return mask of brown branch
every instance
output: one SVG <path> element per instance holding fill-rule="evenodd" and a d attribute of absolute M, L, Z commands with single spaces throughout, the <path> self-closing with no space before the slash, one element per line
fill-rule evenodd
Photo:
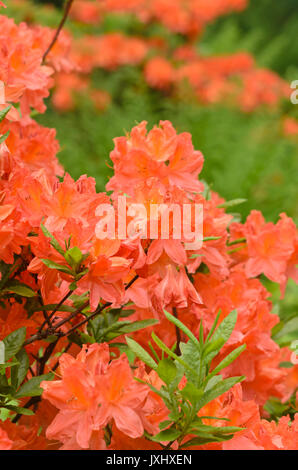
<path fill-rule="evenodd" d="M 112 302 L 108 302 L 103 305 L 99 307 L 90 315 L 76 325 L 71 328 L 67 333 L 62 333 L 60 337 L 67 336 L 70 334 L 78 328 L 86 323 L 100 313 L 105 309 L 112 305 Z M 136 274 L 131 280 L 125 287 L 125 291 L 126 290 L 137 280 L 139 276 Z"/>
<path fill-rule="evenodd" d="M 43 55 L 42 61 L 45 62 L 47 56 L 53 47 L 58 38 L 59 35 L 64 25 L 69 13 L 71 7 L 73 2 L 73 0 L 68 0 L 65 8 L 64 13 L 59 25 L 51 42 L 47 49 Z"/>
<path fill-rule="evenodd" d="M 108 302 L 102 306 L 98 307 L 94 312 L 72 328 L 69 332 L 65 333 L 61 332 L 62 331 L 57 331 L 61 326 L 68 322 L 80 313 L 81 313 L 83 309 L 87 307 L 90 301 L 86 301 L 83 305 L 73 312 L 71 315 L 57 323 L 55 326 L 44 331 L 45 332 L 39 331 L 37 334 L 33 335 L 25 341 L 24 346 L 32 343 L 38 340 L 44 339 L 51 335 L 56 335 L 60 337 L 68 336 L 73 331 L 80 326 L 84 324 L 98 314 L 103 310 L 112 304 Z M 125 287 L 125 291 L 140 277 L 136 274 L 131 280 Z"/>
<path fill-rule="evenodd" d="M 82 306 L 77 309 L 68 317 L 64 319 L 59 322 L 52 328 L 51 333 L 52 334 L 56 334 L 55 331 L 63 325 L 68 322 L 80 313 L 89 305 L 89 301 L 87 300 Z"/>
<path fill-rule="evenodd" d="M 108 302 L 103 305 L 99 307 L 90 315 L 76 325 L 71 328 L 68 332 L 64 333 L 60 331 L 55 332 L 55 330 L 75 316 L 83 310 L 89 303 L 87 300 L 81 307 L 74 312 L 67 318 L 57 324 L 54 328 L 50 328 L 43 332 L 39 332 L 35 335 L 34 335 L 26 341 L 25 341 L 24 345 L 28 345 L 37 340 L 44 339 L 49 335 L 54 334 L 58 336 L 56 341 L 48 345 L 42 358 L 36 358 L 37 362 L 37 371 L 36 375 L 42 375 L 46 364 L 54 350 L 60 338 L 69 335 L 78 328 L 100 313 L 106 308 L 112 305 L 112 303 Z M 37 406 L 41 399 L 41 395 L 36 397 L 31 397 L 24 406 L 24 408 L 28 408 L 33 405 Z M 125 291 L 139 278 L 137 273 L 125 287 Z M 21 418 L 22 414 L 17 414 L 12 421 L 13 423 L 17 423 L 20 418 Z M 54 366 L 52 370 L 55 371 L 59 364 L 59 359 Z M 70 348 L 71 344 L 69 343 L 65 350 L 66 351 Z M 58 306 L 56 306 L 55 311 L 58 311 Z M 63 298 L 66 298 L 71 294 L 67 295 Z M 60 302 L 59 306 L 61 306 L 63 302 Z M 53 315 L 53 311 L 50 316 L 51 318 Z"/>
<path fill-rule="evenodd" d="M 78 328 L 86 323 L 100 313 L 105 309 L 112 305 L 112 303 L 110 302 L 108 302 L 103 305 L 95 310 L 92 314 L 85 318 L 80 322 L 76 325 L 71 328 L 68 332 L 64 333 L 61 334 L 61 337 L 67 336 L 69 335 Z"/>
<path fill-rule="evenodd" d="M 49 316 L 48 317 L 48 322 L 50 329 L 52 326 L 50 322 L 49 324 L 49 322 L 57 311 L 59 311 L 60 308 L 68 298 L 74 292 L 70 290 L 61 300 L 56 306 Z M 40 326 L 39 331 L 40 332 L 42 331 L 46 323 L 47 322 L 42 322 L 44 323 Z"/>
<path fill-rule="evenodd" d="M 58 341 L 59 341 L 59 337 L 55 342 L 49 344 L 46 349 L 44 354 L 41 358 L 37 358 L 37 371 L 36 375 L 38 376 L 43 374 L 44 372 L 45 366 L 50 357 L 54 350 Z M 31 397 L 26 403 L 23 408 L 28 408 L 32 406 L 33 405 L 37 406 L 41 399 L 41 396 L 34 396 L 36 397 Z M 22 416 L 22 414 L 18 414 L 13 418 L 12 423 L 17 423 L 18 421 Z"/>
<path fill-rule="evenodd" d="M 180 355 L 181 354 L 180 350 L 181 334 L 180 329 L 176 326 L 175 325 L 176 337 L 176 344 L 175 353 L 176 355 Z M 173 313 L 176 319 L 177 318 L 178 320 L 178 315 L 176 307 L 173 307 Z"/>
<path fill-rule="evenodd" d="M 47 323 L 50 328 L 51 326 L 50 317 L 47 312 L 47 311 L 43 309 L 43 315 L 45 320 L 44 321 L 41 327 L 40 328 L 40 332 L 46 323 Z M 38 296 L 42 307 L 44 307 L 44 305 L 42 297 L 40 290 L 39 289 Z"/>

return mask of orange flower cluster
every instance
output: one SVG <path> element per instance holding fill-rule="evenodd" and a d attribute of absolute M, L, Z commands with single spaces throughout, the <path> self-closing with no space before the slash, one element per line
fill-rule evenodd
<path fill-rule="evenodd" d="M 148 50 L 148 46 L 145 41 L 140 38 L 134 37 L 127 37 L 120 33 L 109 33 L 99 37 L 89 35 L 73 41 L 70 56 L 71 63 L 76 64 L 76 71 L 69 73 L 57 73 L 55 83 L 55 90 L 53 94 L 53 103 L 56 108 L 62 111 L 73 109 L 75 106 L 75 96 L 79 93 L 85 92 L 87 96 L 87 91 L 96 108 L 101 111 L 106 109 L 110 101 L 110 96 L 106 91 L 93 89 L 90 84 L 90 79 L 89 75 L 94 68 L 102 68 L 111 71 L 121 66 L 128 65 L 136 65 L 141 63 L 144 59 Z"/>
<path fill-rule="evenodd" d="M 74 108 L 76 95 L 91 89 L 88 76 L 95 68 L 102 68 L 110 71 L 127 64 L 141 66 L 144 78 L 150 87 L 172 94 L 180 99 L 187 97 L 195 98 L 202 104 L 206 105 L 221 102 L 238 107 L 245 112 L 251 112 L 262 105 L 271 108 L 276 107 L 282 99 L 288 99 L 291 91 L 289 85 L 275 73 L 269 70 L 258 68 L 250 54 L 242 52 L 230 55 L 212 56 L 206 57 L 196 51 L 193 42 L 204 26 L 218 16 L 233 10 L 240 10 L 246 8 L 246 0 L 218 0 L 214 1 L 196 0 L 155 0 L 149 3 L 142 0 L 123 1 L 109 0 L 105 2 L 75 2 L 72 14 L 76 20 L 93 24 L 101 21 L 107 12 L 136 13 L 142 22 L 157 21 L 175 33 L 182 33 L 186 35 L 185 44 L 174 51 L 159 37 L 148 38 L 146 34 L 142 37 L 126 36 L 119 32 L 106 33 L 100 36 L 87 35 L 73 41 L 71 60 L 77 67 L 77 72 L 68 75 L 64 73 L 57 78 L 53 101 L 57 109 L 66 111 Z M 98 109 L 105 109 L 110 101 L 108 97 L 101 104 Z"/>
<path fill-rule="evenodd" d="M 288 117 L 284 119 L 283 124 L 283 131 L 286 136 L 296 137 L 298 134 L 298 120 L 290 117 Z"/>
<path fill-rule="evenodd" d="M 222 372 L 224 376 L 245 375 L 245 380 L 203 406 L 198 415 L 216 417 L 212 424 L 220 429 L 228 424 L 219 418 L 230 419 L 231 425 L 245 427 L 230 440 L 206 445 L 207 449 L 297 449 L 298 435 L 297 418 L 290 424 L 290 416 L 284 416 L 277 423 L 264 420 L 263 406 L 271 395 L 285 401 L 296 394 L 298 367 L 280 368 L 280 362 L 291 360 L 291 350 L 280 347 L 271 339 L 271 330 L 280 320 L 273 314 L 269 296 L 259 277 L 263 275 L 280 285 L 283 294 L 289 277 L 297 282 L 298 233 L 292 220 L 283 213 L 276 224 L 266 223 L 259 211 L 253 211 L 244 223 L 235 222 L 226 209 L 227 203 L 198 179 L 204 160 L 200 151 L 194 150 L 190 133 L 178 134 L 169 121 L 163 121 L 148 132 L 145 121 L 134 127 L 128 135 L 114 139 L 115 147 L 110 156 L 114 166 L 114 175 L 105 187 L 112 195 L 96 192 L 94 179 L 83 175 L 76 181 L 63 171 L 56 158 L 58 147 L 54 131 L 40 126 L 29 116 L 32 109 L 44 111 L 43 98 L 48 95 L 53 69 L 68 71 L 72 62 L 68 57 L 68 36 L 63 36 L 47 57 L 51 66 L 43 64 L 43 53 L 48 45 L 49 31 L 23 24 L 16 26 L 12 21 L 0 16 L 1 55 L 0 76 L 4 89 L 3 110 L 10 101 L 14 104 L 0 124 L 0 296 L 0 341 L 24 326 L 23 355 L 29 354 L 23 380 L 28 392 L 31 379 L 41 376 L 43 393 L 36 415 L 22 417 L 18 423 L 11 422 L 12 413 L 0 426 L 0 449 L 160 449 L 160 444 L 146 439 L 144 432 L 154 435 L 159 432 L 159 425 L 170 417 L 168 407 L 157 392 L 165 385 L 155 370 L 122 352 L 127 327 L 130 335 L 149 353 L 149 334 L 155 331 L 168 348 L 174 348 L 178 338 L 175 326 L 168 321 L 164 311 L 172 312 L 197 337 L 208 337 L 216 315 L 220 323 L 236 308 L 238 315 L 234 331 L 211 363 L 211 370 L 236 347 L 246 344 L 246 350 Z M 193 239 L 183 232 L 177 237 L 177 231 L 185 207 L 189 208 L 188 218 L 192 237 L 196 236 L 193 215 L 198 204 L 203 208 L 203 240 L 199 248 L 192 245 Z M 151 211 L 151 206 L 157 204 L 164 208 L 173 204 L 180 209 L 178 217 L 168 216 L 168 237 L 163 237 L 162 214 Z M 129 47 L 115 57 L 96 57 L 107 67 L 114 67 L 121 55 L 122 64 L 129 60 Z M 3 377 L 10 392 L 15 378 L 8 373 L 9 363 Z M 102 237 L 102 227 L 116 227 L 111 237 Z M 26 393 L 19 393 L 18 405 L 27 407 Z M 189 378 L 185 374 L 178 383 L 182 391 L 187 386 Z M 56 380 L 46 380 L 43 374 L 52 371 L 56 374 Z M 118 44 L 119 35 L 99 39 Z M 124 213 L 130 223 L 123 232 L 121 221 Z M 157 237 L 151 237 L 147 229 L 155 223 Z M 143 330 L 131 327 L 145 323 L 150 318 L 150 326 Z M 117 334 L 109 322 L 118 315 Z M 135 203 L 147 209 L 135 216 Z M 142 44 L 136 61 L 142 58 L 145 50 Z M 182 330 L 180 340 L 188 341 Z M 107 215 L 102 214 L 101 207 L 107 208 Z M 227 71 L 232 65 L 224 63 Z"/>
<path fill-rule="evenodd" d="M 244 112 L 250 112 L 262 105 L 270 107 L 276 107 L 282 98 L 289 98 L 290 90 L 288 84 L 272 71 L 256 68 L 253 57 L 246 53 L 236 53 L 232 55 L 213 57 L 201 57 L 190 47 L 184 47 L 176 50 L 173 57 L 178 61 L 178 66 L 174 66 L 172 61 L 160 56 L 156 56 L 146 62 L 144 75 L 147 82 L 151 87 L 166 91 L 171 90 L 175 93 L 184 91 L 186 82 L 190 85 L 199 102 L 206 104 L 213 104 L 219 102 L 238 105 Z"/>
<path fill-rule="evenodd" d="M 93 24 L 101 20 L 106 14 L 111 12 L 124 13 L 132 13 L 136 15 L 140 21 L 147 22 L 158 21 L 172 31 L 193 37 L 198 35 L 207 23 L 222 15 L 235 11 L 242 11 L 247 5 L 247 0 L 214 0 L 211 2 L 208 0 L 177 0 L 174 2 L 171 0 L 155 0 L 148 2 L 145 0 L 108 0 L 104 2 L 99 1 L 93 2 L 81 0 L 76 4 L 71 14 L 73 18 L 82 22 L 89 24 Z"/>

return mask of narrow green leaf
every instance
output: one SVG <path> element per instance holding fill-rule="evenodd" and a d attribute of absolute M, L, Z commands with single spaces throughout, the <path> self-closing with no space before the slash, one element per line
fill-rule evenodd
<path fill-rule="evenodd" d="M 168 385 L 172 382 L 173 382 L 176 377 L 177 373 L 177 368 L 173 361 L 167 358 L 166 358 L 161 361 L 160 361 L 156 370 L 157 373 L 160 378 Z"/>
<path fill-rule="evenodd" d="M 73 275 L 73 273 L 70 268 L 67 268 L 69 267 L 57 263 L 51 260 L 47 259 L 41 259 L 41 260 L 48 268 L 60 271 L 70 275 Z"/>
<path fill-rule="evenodd" d="M 212 377 L 216 375 L 222 370 L 227 367 L 233 362 L 234 362 L 239 355 L 245 350 L 246 346 L 245 344 L 237 348 L 227 355 L 213 370 L 208 376 L 206 380 L 209 381 Z"/>
<path fill-rule="evenodd" d="M 77 247 L 76 246 L 69 249 L 65 252 L 64 256 L 66 260 L 70 265 L 75 267 L 79 265 L 81 263 L 83 256 L 81 250 Z"/>
<path fill-rule="evenodd" d="M 17 390 L 25 378 L 27 374 L 27 372 L 29 368 L 29 359 L 25 349 L 21 349 L 16 355 L 16 359 L 18 360 L 19 364 L 18 366 L 12 368 L 11 373 L 11 383 L 15 390 Z"/>
<path fill-rule="evenodd" d="M 50 373 L 39 376 L 35 377 L 34 377 L 27 382 L 24 383 L 17 392 L 14 396 L 16 398 L 27 397 L 40 396 L 42 393 L 42 388 L 40 388 L 40 384 L 42 381 L 51 380 L 54 376 L 54 374 Z"/>
<path fill-rule="evenodd" d="M 207 236 L 209 237 L 204 237 L 203 240 L 203 242 L 208 241 L 217 240 L 222 238 L 223 237 L 215 236 Z"/>
<path fill-rule="evenodd" d="M 3 119 L 4 121 L 4 119 L 10 110 L 12 106 L 10 105 L 5 108 L 1 110 L 0 111 L 0 123 Z"/>
<path fill-rule="evenodd" d="M 21 348 L 25 340 L 26 336 L 26 328 L 24 327 L 19 328 L 21 329 L 16 330 L 11 333 L 5 338 L 3 340 L 5 347 L 5 361 L 7 361 L 18 352 Z"/>
<path fill-rule="evenodd" d="M 241 376 L 237 377 L 234 377 L 223 380 L 218 383 L 212 388 L 206 392 L 199 402 L 198 404 L 199 408 L 200 409 L 208 403 L 224 393 L 234 386 L 236 384 L 244 380 L 245 376 Z"/>
<path fill-rule="evenodd" d="M 188 338 L 198 347 L 199 347 L 199 343 L 197 339 L 193 334 L 179 319 L 172 315 L 164 309 L 164 313 L 167 319 L 185 333 Z"/>
<path fill-rule="evenodd" d="M 155 370 L 157 369 L 157 364 L 153 359 L 137 342 L 132 339 L 128 337 L 126 337 L 126 341 L 129 347 L 135 354 L 138 357 L 146 364 L 151 368 Z"/>
<path fill-rule="evenodd" d="M 220 208 L 228 208 L 245 203 L 247 200 L 248 199 L 239 198 L 237 199 L 231 200 L 221 204 L 216 207 Z"/>
<path fill-rule="evenodd" d="M 152 332 L 152 337 L 154 341 L 162 350 L 168 354 L 168 356 L 172 357 L 172 359 L 174 359 L 187 369 L 189 369 L 193 374 L 197 376 L 197 372 L 190 367 L 189 366 L 189 365 L 173 352 L 153 333 Z"/>
<path fill-rule="evenodd" d="M 155 442 L 164 442 L 173 441 L 177 439 L 180 435 L 182 433 L 178 430 L 174 428 L 170 428 L 164 430 L 152 437 L 150 439 Z"/>
<path fill-rule="evenodd" d="M 3 292 L 9 292 L 14 293 L 23 297 L 33 297 L 37 295 L 35 291 L 25 284 L 22 283 L 16 280 L 12 280 L 7 282 L 4 289 L 3 288 Z"/>
<path fill-rule="evenodd" d="M 58 252 L 64 257 L 65 252 L 59 243 L 55 238 L 42 223 L 41 226 L 42 231 L 46 237 L 51 239 L 51 244 L 56 250 Z"/>
<path fill-rule="evenodd" d="M 202 397 L 203 393 L 203 392 L 196 387 L 193 383 L 190 382 L 189 381 L 181 391 L 182 396 L 186 399 L 190 401 L 191 404 L 195 407 L 196 405 Z"/>
<path fill-rule="evenodd" d="M 6 140 L 9 135 L 9 131 L 6 132 L 6 133 L 0 136 L 0 144 L 1 144 Z"/>

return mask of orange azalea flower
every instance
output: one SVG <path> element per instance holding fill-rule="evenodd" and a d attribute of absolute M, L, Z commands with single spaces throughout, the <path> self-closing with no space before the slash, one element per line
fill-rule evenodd
<path fill-rule="evenodd" d="M 0 450 L 10 450 L 12 447 L 13 442 L 12 441 L 8 436 L 5 430 L 1 427 L 0 428 Z M 0 1 L 0 6 L 5 6 L 1 3 Z"/>
<path fill-rule="evenodd" d="M 285 274 L 287 263 L 294 251 L 294 244 L 296 228 L 292 220 L 283 215 L 277 224 L 270 223 L 266 224 L 261 213 L 257 211 L 252 211 L 245 224 L 245 233 L 247 241 L 248 254 L 249 258 L 246 264 L 246 273 L 248 277 L 254 277 L 263 273 L 270 279 L 275 282 L 281 283 L 285 283 Z"/>
<path fill-rule="evenodd" d="M 148 83 L 151 87 L 163 90 L 168 90 L 171 85 L 174 81 L 175 77 L 175 73 L 174 69 L 170 63 L 170 62 L 165 59 L 161 57 L 155 57 L 147 61 L 144 72 L 145 78 Z"/>
<path fill-rule="evenodd" d="M 113 419 L 117 428 L 132 437 L 140 437 L 143 433 L 143 426 L 139 413 L 149 391 L 148 387 L 137 383 L 134 379 L 126 357 L 123 355 L 109 364 L 109 352 L 107 344 L 94 344 L 89 347 L 84 346 L 76 359 L 65 353 L 60 359 L 61 380 L 50 382 L 42 382 L 41 386 L 44 390 L 43 396 L 60 410 L 58 414 L 47 430 L 47 438 L 52 439 L 57 439 L 64 443 L 64 448 L 73 448 L 73 440 L 82 448 L 88 448 L 93 431 L 99 431 Z"/>
<path fill-rule="evenodd" d="M 109 190 L 121 191 L 128 194 L 132 194 L 133 189 L 137 184 L 145 181 L 152 176 L 158 178 L 166 190 L 169 186 L 176 186 L 187 191 L 199 191 L 203 188 L 201 184 L 197 179 L 198 175 L 202 169 L 203 159 L 201 152 L 195 151 L 192 146 L 190 133 L 183 133 L 178 135 L 169 121 L 160 121 L 160 127 L 155 127 L 147 134 L 145 121 L 133 128 L 129 136 L 115 139 L 115 147 L 110 156 L 114 164 L 114 170 L 115 174 L 110 180 L 106 187 Z"/>

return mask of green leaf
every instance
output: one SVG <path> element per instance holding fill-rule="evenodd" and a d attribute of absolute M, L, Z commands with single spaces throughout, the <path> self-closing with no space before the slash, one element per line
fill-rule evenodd
<path fill-rule="evenodd" d="M 179 319 L 172 315 L 164 309 L 164 313 L 167 319 L 176 326 L 182 331 L 186 334 L 186 335 L 193 343 L 195 345 L 199 348 L 199 343 L 195 336 L 193 334 Z"/>
<path fill-rule="evenodd" d="M 153 333 L 152 332 L 152 337 L 155 343 L 165 352 L 173 359 L 174 359 L 183 366 L 187 369 L 191 371 L 195 376 L 197 376 L 197 372 L 193 369 L 183 360 L 172 351 Z"/>
<path fill-rule="evenodd" d="M 14 293 L 23 297 L 33 297 L 37 295 L 35 291 L 28 286 L 16 280 L 12 280 L 7 282 L 4 289 L 3 288 L 3 292 L 10 292 Z"/>
<path fill-rule="evenodd" d="M 65 252 L 59 243 L 55 238 L 47 229 L 43 224 L 41 224 L 41 228 L 43 233 L 46 237 L 51 239 L 51 244 L 55 249 L 58 252 L 64 257 Z"/>
<path fill-rule="evenodd" d="M 41 260 L 48 268 L 60 271 L 70 275 L 73 275 L 73 273 L 70 268 L 67 268 L 69 267 L 57 263 L 51 260 L 47 259 L 41 259 Z"/>
<path fill-rule="evenodd" d="M 50 373 L 35 377 L 34 377 L 27 382 L 23 384 L 14 396 L 15 398 L 28 397 L 39 396 L 41 395 L 43 390 L 39 386 L 42 381 L 51 380 L 53 379 L 54 375 L 53 373 Z"/>
<path fill-rule="evenodd" d="M 219 312 L 217 314 L 213 324 L 210 330 L 206 339 L 206 343 L 208 343 L 218 323 L 219 318 L 220 316 L 221 310 L 219 310 Z"/>
<path fill-rule="evenodd" d="M 297 316 L 284 323 L 279 331 L 275 332 L 273 339 L 278 343 L 280 347 L 289 346 L 292 342 L 298 338 L 298 318 Z"/>
<path fill-rule="evenodd" d="M 208 376 L 206 380 L 208 381 L 222 370 L 228 366 L 233 362 L 234 362 L 237 357 L 245 350 L 246 346 L 245 344 L 234 350 L 223 359 L 213 370 Z"/>
<path fill-rule="evenodd" d="M 204 237 L 203 240 L 203 242 L 208 241 L 217 240 L 222 238 L 223 237 L 215 236 L 207 236 L 209 237 Z"/>
<path fill-rule="evenodd" d="M 7 361 L 18 352 L 21 348 L 25 340 L 26 336 L 26 328 L 24 327 L 19 328 L 21 329 L 16 330 L 11 333 L 3 340 L 5 347 L 5 361 Z"/>
<path fill-rule="evenodd" d="M 206 392 L 211 389 L 218 383 L 222 381 L 223 379 L 222 375 L 216 375 L 212 377 L 211 377 L 209 381 L 208 379 L 210 376 L 208 376 L 205 382 L 205 384 L 207 384 L 204 388 L 205 392 Z"/>
<path fill-rule="evenodd" d="M 224 440 L 225 441 L 230 439 L 234 436 L 233 435 L 229 436 L 227 436 L 223 439 L 220 438 L 215 436 L 209 435 L 211 436 L 199 437 L 198 437 L 191 439 L 180 446 L 180 448 L 187 448 L 189 447 L 203 445 L 214 442 L 220 442 Z"/>
<path fill-rule="evenodd" d="M 29 368 L 29 359 L 25 349 L 21 349 L 16 355 L 17 361 L 18 359 L 19 365 L 11 369 L 11 383 L 15 390 L 17 390 L 25 378 L 27 374 L 27 372 Z"/>
<path fill-rule="evenodd" d="M 158 366 L 156 370 L 157 373 L 160 378 L 168 385 L 172 382 L 173 382 L 176 377 L 177 373 L 177 368 L 173 361 L 167 358 L 165 358 L 159 362 Z"/>
<path fill-rule="evenodd" d="M 83 255 L 81 251 L 78 247 L 77 248 L 76 246 L 69 249 L 65 252 L 64 256 L 66 260 L 70 265 L 70 266 L 75 267 L 79 266 L 83 258 Z"/>
<path fill-rule="evenodd" d="M 116 338 L 121 335 L 131 333 L 148 327 L 157 324 L 159 320 L 153 319 L 146 319 L 148 320 L 135 321 L 137 322 L 123 321 L 115 322 L 107 328 L 97 331 L 96 339 L 98 342 L 109 341 Z"/>
<path fill-rule="evenodd" d="M 195 408 L 196 406 L 196 405 L 202 397 L 203 393 L 203 391 L 198 389 L 193 383 L 189 382 L 188 382 L 182 390 L 181 393 L 183 397 L 189 401 Z"/>
<path fill-rule="evenodd" d="M 244 428 L 233 426 L 226 426 L 218 427 L 201 424 L 202 425 L 198 425 L 193 429 L 191 429 L 190 433 L 196 435 L 200 437 L 204 437 L 207 434 L 212 435 L 217 437 L 221 437 L 226 435 L 228 434 L 232 434 L 239 431 L 242 431 Z"/>
<path fill-rule="evenodd" d="M 236 244 L 242 243 L 246 243 L 246 239 L 245 237 L 241 237 L 241 238 L 236 239 L 227 243 L 228 246 L 232 246 Z"/>
<path fill-rule="evenodd" d="M 206 342 L 203 353 L 204 358 L 204 363 L 209 363 L 212 359 L 212 358 L 216 356 L 222 347 L 229 339 L 234 329 L 237 319 L 237 311 L 233 310 L 220 324 L 209 341 Z"/>
<path fill-rule="evenodd" d="M 227 342 L 231 335 L 233 331 L 236 324 L 237 318 L 237 311 L 233 310 L 220 324 L 217 329 L 216 329 L 212 338 L 213 341 L 218 340 L 216 339 L 221 338 L 226 342 Z"/>
<path fill-rule="evenodd" d="M 218 383 L 212 388 L 206 392 L 205 392 L 203 397 L 201 399 L 198 404 L 199 408 L 200 409 L 208 403 L 224 393 L 234 386 L 236 384 L 244 380 L 245 376 L 241 376 L 237 377 L 234 377 L 223 380 Z"/>
<path fill-rule="evenodd" d="M 26 408 L 10 405 L 5 405 L 5 409 L 6 408 L 16 413 L 25 415 L 30 416 L 34 415 L 34 412 L 31 410 Z"/>
<path fill-rule="evenodd" d="M 9 131 L 6 132 L 6 133 L 1 136 L 0 137 L 0 144 L 1 144 L 6 140 L 9 135 Z"/>
<path fill-rule="evenodd" d="M 245 203 L 247 200 L 248 199 L 239 198 L 238 199 L 234 199 L 221 204 L 216 207 L 220 208 L 228 208 Z"/>
<path fill-rule="evenodd" d="M 126 341 L 129 347 L 135 354 L 138 357 L 146 364 L 152 369 L 156 370 L 157 368 L 157 364 L 153 359 L 137 342 L 132 339 L 128 337 L 126 337 Z"/>
<path fill-rule="evenodd" d="M 0 123 L 3 119 L 4 121 L 4 119 L 10 110 L 12 106 L 10 105 L 5 108 L 1 110 L 0 111 Z"/>
<path fill-rule="evenodd" d="M 159 321 L 155 319 L 146 319 L 148 320 L 143 320 L 134 322 L 130 322 L 125 325 L 122 327 L 121 328 L 122 334 L 125 333 L 125 334 L 133 332 L 146 328 L 150 326 L 156 325 Z M 121 321 L 122 322 L 118 322 L 119 325 L 121 325 L 121 323 L 126 323 Z"/>
<path fill-rule="evenodd" d="M 50 304 L 46 305 L 39 305 L 32 310 L 33 312 L 42 311 L 53 311 L 59 305 L 57 304 Z M 57 310 L 57 311 L 73 313 L 76 309 L 74 307 L 67 305 L 60 305 L 60 306 Z"/>
<path fill-rule="evenodd" d="M 181 434 L 182 433 L 178 430 L 174 428 L 170 428 L 165 430 L 164 430 L 152 437 L 150 437 L 151 440 L 155 442 L 164 442 L 173 441 L 177 439 Z"/>
<path fill-rule="evenodd" d="M 185 374 L 188 381 L 195 384 L 195 385 L 199 385 L 199 378 L 198 374 L 194 375 L 191 370 L 199 371 L 201 359 L 200 358 L 200 352 L 196 346 L 190 340 L 186 343 L 180 343 L 181 359 L 189 366 L 190 370 L 188 369 L 185 370 Z"/>
<path fill-rule="evenodd" d="M 169 427 L 169 426 L 173 424 L 171 420 L 166 420 L 162 422 L 159 425 L 160 430 L 164 430 L 164 429 Z"/>

